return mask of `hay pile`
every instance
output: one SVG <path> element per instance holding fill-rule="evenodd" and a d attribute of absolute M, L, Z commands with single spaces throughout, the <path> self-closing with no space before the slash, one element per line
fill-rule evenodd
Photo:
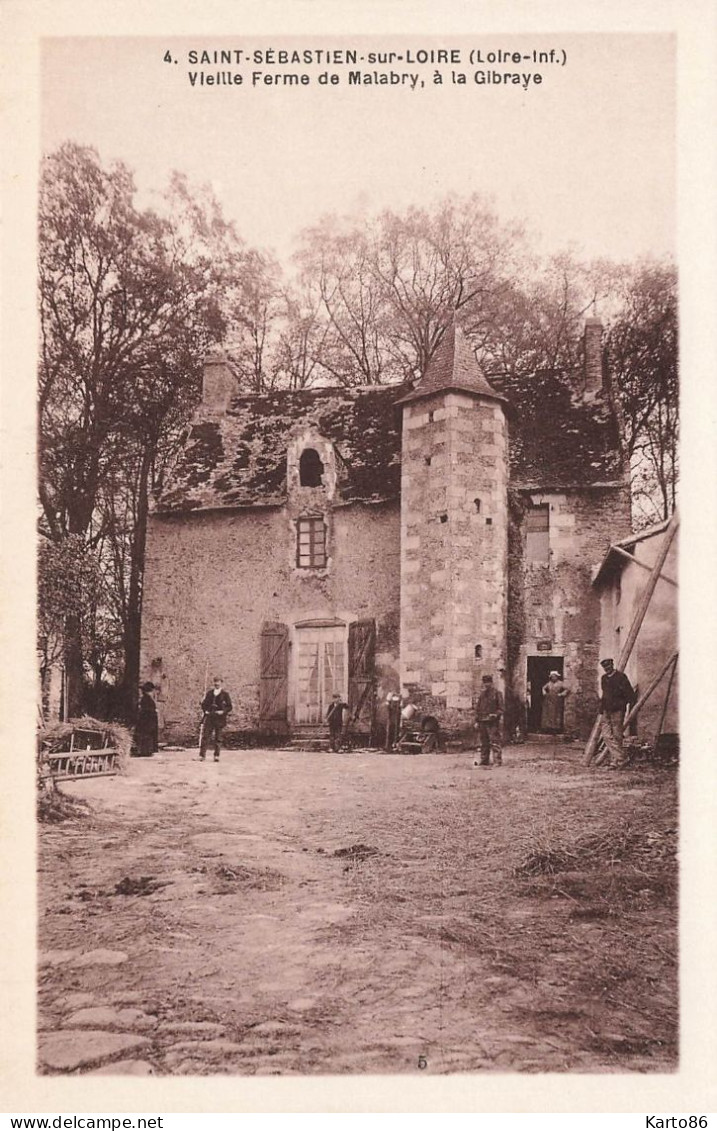
<path fill-rule="evenodd" d="M 132 743 L 132 734 L 127 728 L 117 723 L 98 720 L 89 715 L 44 726 L 38 730 L 38 758 L 47 753 L 56 753 L 69 750 L 71 735 L 76 731 L 96 732 L 102 736 L 97 748 L 105 746 L 118 750 L 120 770 L 124 770 L 131 751 Z M 82 748 L 78 746 L 78 752 Z"/>
<path fill-rule="evenodd" d="M 521 883 L 521 895 L 545 898 L 559 896 L 569 899 L 575 904 L 571 918 L 594 918 L 618 915 L 627 910 L 644 909 L 646 905 L 672 907 L 676 896 L 678 839 L 675 827 L 636 827 L 628 821 L 606 826 L 598 835 L 581 835 L 572 840 L 566 838 L 537 841 L 512 873 Z"/>
<path fill-rule="evenodd" d="M 43 823 L 57 823 L 86 815 L 91 811 L 88 805 L 65 794 L 54 781 L 50 768 L 49 754 L 69 751 L 72 734 L 78 731 L 83 732 L 81 741 L 75 747 L 81 754 L 88 737 L 84 732 L 95 732 L 91 740 L 92 749 L 112 748 L 118 752 L 117 765 L 120 773 L 125 772 L 132 747 L 132 734 L 127 728 L 119 724 L 98 720 L 88 715 L 63 722 L 58 722 L 39 728 L 37 736 L 37 762 L 36 773 L 37 795 L 37 819 Z"/>
<path fill-rule="evenodd" d="M 38 792 L 36 809 L 38 822 L 45 824 L 58 824 L 70 820 L 84 818 L 92 812 L 91 806 L 85 801 L 69 796 L 55 785 L 42 789 Z"/>
<path fill-rule="evenodd" d="M 659 866 L 675 857 L 677 852 L 677 829 L 636 829 L 626 821 L 607 828 L 596 835 L 583 835 L 573 839 L 544 839 L 543 843 L 535 843 L 532 849 L 514 870 L 515 877 L 553 875 L 564 872 L 583 870 L 602 870 L 618 867 L 640 867 Z"/>

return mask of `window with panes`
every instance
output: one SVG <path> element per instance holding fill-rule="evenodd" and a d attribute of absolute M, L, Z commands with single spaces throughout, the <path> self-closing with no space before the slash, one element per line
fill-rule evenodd
<path fill-rule="evenodd" d="M 319 516 L 307 516 L 299 519 L 297 523 L 297 565 L 301 568 L 311 569 L 325 567 L 327 562 L 326 549 L 326 528 L 323 518 Z"/>

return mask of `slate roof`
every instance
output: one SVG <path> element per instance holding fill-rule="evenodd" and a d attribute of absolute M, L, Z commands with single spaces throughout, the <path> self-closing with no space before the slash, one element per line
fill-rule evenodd
<path fill-rule="evenodd" d="M 452 390 L 464 391 L 499 400 L 506 399 L 489 384 L 480 368 L 469 340 L 459 326 L 454 322 L 446 331 L 425 372 L 414 389 L 402 398 L 402 403 L 413 401 L 440 392 Z"/>
<path fill-rule="evenodd" d="M 298 425 L 312 425 L 334 444 L 338 457 L 338 483 L 341 500 L 374 503 L 399 498 L 401 410 L 395 405 L 398 397 L 409 389 L 409 385 L 353 388 L 320 388 L 297 391 L 283 391 L 233 398 L 226 413 L 220 417 L 198 415 L 189 430 L 178 460 L 155 509 L 162 511 L 189 511 L 209 508 L 281 505 L 286 499 L 286 457 L 289 435 Z"/>
<path fill-rule="evenodd" d="M 510 445 L 510 478 L 515 486 L 563 487 L 611 484 L 624 479 L 624 467 L 617 416 L 605 390 L 587 400 L 576 393 L 568 375 L 557 371 L 539 371 L 532 374 L 506 378 L 502 386 L 508 402 Z"/>
<path fill-rule="evenodd" d="M 235 397 L 221 416 L 199 412 L 190 428 L 178 460 L 155 509 L 164 512 L 189 512 L 203 509 L 281 505 L 286 499 L 286 454 L 289 437 L 298 425 L 310 424 L 334 444 L 337 453 L 339 497 L 344 502 L 377 503 L 400 498 L 401 404 L 443 389 L 458 389 L 503 401 L 509 424 L 510 484 L 517 488 L 543 489 L 613 484 L 624 480 L 617 419 L 604 392 L 587 401 L 578 395 L 564 373 L 546 371 L 489 384 L 475 363 L 466 357 L 467 340 L 460 334 L 450 336 L 446 350 L 439 350 L 419 385 L 343 388 L 320 388 Z"/>

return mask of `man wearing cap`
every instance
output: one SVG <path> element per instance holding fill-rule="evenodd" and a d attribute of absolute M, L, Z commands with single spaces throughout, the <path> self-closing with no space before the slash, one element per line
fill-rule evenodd
<path fill-rule="evenodd" d="M 480 765 L 486 767 L 490 765 L 490 755 L 492 750 L 494 765 L 498 766 L 502 765 L 502 721 L 504 710 L 503 694 L 494 686 L 492 676 L 485 674 L 482 678 L 482 688 L 476 706 L 476 727 L 479 731 L 480 745 Z"/>
<path fill-rule="evenodd" d="M 636 701 L 636 693 L 624 672 L 616 670 L 612 659 L 605 659 L 600 662 L 605 673 L 601 679 L 600 715 L 601 719 L 601 736 L 611 756 L 611 768 L 616 769 L 622 768 L 627 764 L 623 746 L 623 733 L 625 710 Z"/>
<path fill-rule="evenodd" d="M 348 709 L 348 705 L 343 701 L 339 693 L 334 693 L 328 708 L 326 716 L 329 728 L 330 740 L 330 747 L 333 752 L 337 752 L 340 750 L 343 733 L 344 721 L 344 711 Z"/>
<path fill-rule="evenodd" d="M 216 676 L 213 681 L 213 687 L 207 690 L 201 704 L 203 715 L 199 753 L 200 760 L 205 760 L 207 747 L 213 736 L 214 740 L 214 761 L 218 762 L 220 758 L 221 740 L 223 730 L 229 714 L 233 709 L 231 700 L 227 692 L 223 690 L 223 682 L 220 676 Z"/>

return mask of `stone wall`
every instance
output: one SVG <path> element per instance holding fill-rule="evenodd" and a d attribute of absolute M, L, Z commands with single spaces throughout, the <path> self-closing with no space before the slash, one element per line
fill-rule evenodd
<path fill-rule="evenodd" d="M 491 672 L 500 687 L 506 662 L 507 522 L 507 471 L 505 419 L 501 405 L 491 399 L 455 392 L 433 394 L 405 406 L 403 423 L 401 509 L 402 552 L 401 565 L 401 681 L 423 708 L 438 713 L 446 727 L 461 726 L 471 717 L 473 701 L 483 673 Z"/>
<path fill-rule="evenodd" d="M 527 662 L 529 656 L 564 657 L 564 679 L 571 691 L 565 706 L 564 726 L 566 733 L 587 737 L 597 712 L 600 650 L 600 603 L 591 581 L 613 538 L 623 536 L 630 526 L 630 501 L 627 487 L 583 489 L 579 492 L 511 491 L 510 605 L 508 615 L 508 643 L 509 665 L 507 725 L 511 734 L 517 725 L 524 729 L 527 686 Z M 549 562 L 531 565 L 525 558 L 524 510 L 530 505 L 549 505 Z"/>
<path fill-rule="evenodd" d="M 196 738 L 205 676 L 222 675 L 235 705 L 228 732 L 257 732 L 260 634 L 263 621 L 274 620 L 291 625 L 298 620 L 333 617 L 347 621 L 375 618 L 377 623 L 377 671 L 380 693 L 398 687 L 399 529 L 399 504 L 390 504 L 336 506 L 330 514 L 327 569 L 299 570 L 296 566 L 296 529 L 286 507 L 202 513 L 183 516 L 152 515 L 149 522 L 141 654 L 143 680 L 157 674 L 157 659 L 165 676 L 165 738 L 172 741 Z"/>

